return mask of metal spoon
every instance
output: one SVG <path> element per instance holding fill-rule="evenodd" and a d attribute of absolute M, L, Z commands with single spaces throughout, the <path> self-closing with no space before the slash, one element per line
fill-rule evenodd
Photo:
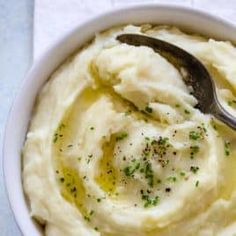
<path fill-rule="evenodd" d="M 184 81 L 187 86 L 191 86 L 193 89 L 192 95 L 195 96 L 198 101 L 197 108 L 201 110 L 204 113 L 211 114 L 218 119 L 236 131 L 236 117 L 233 116 L 223 108 L 218 99 L 216 93 L 216 89 L 213 80 L 204 65 L 195 57 L 189 53 L 182 49 L 176 46 L 165 41 L 150 37 L 142 35 L 136 34 L 123 34 L 116 37 L 120 42 L 135 46 L 147 46 L 151 48 L 156 52 L 157 52 L 164 57 L 181 71 L 185 71 L 187 73 L 182 73 Z"/>

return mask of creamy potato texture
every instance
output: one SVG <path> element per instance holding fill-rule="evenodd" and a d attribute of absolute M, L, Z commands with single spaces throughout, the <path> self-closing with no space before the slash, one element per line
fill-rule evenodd
<path fill-rule="evenodd" d="M 115 28 L 98 35 L 91 44 L 66 61 L 51 77 L 39 94 L 23 151 L 23 181 L 25 193 L 29 199 L 31 213 L 45 228 L 45 235 L 70 235 L 135 236 L 210 235 L 236 235 L 236 136 L 235 132 L 209 115 L 203 114 L 195 107 L 198 102 L 191 94 L 191 90 L 183 82 L 181 73 L 163 57 L 146 47 L 135 47 L 120 43 L 114 38 L 123 32 L 140 33 L 168 41 L 186 50 L 197 57 L 208 69 L 216 84 L 218 97 L 225 108 L 236 117 L 236 48 L 229 42 L 222 42 L 184 33 L 175 27 L 145 25 L 138 27 L 130 25 L 125 27 Z"/>

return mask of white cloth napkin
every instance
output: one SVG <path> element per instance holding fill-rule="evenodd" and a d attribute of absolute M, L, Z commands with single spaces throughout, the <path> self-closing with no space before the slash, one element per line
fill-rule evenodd
<path fill-rule="evenodd" d="M 35 0 L 34 21 L 34 59 L 38 58 L 41 55 L 58 39 L 67 32 L 72 30 L 78 23 L 82 22 L 92 16 L 110 8 L 131 4 L 150 3 L 166 3 L 183 5 L 201 9 L 226 18 L 229 20 L 236 22 L 236 1 L 234 0 L 170 0 L 53 0 Z"/>

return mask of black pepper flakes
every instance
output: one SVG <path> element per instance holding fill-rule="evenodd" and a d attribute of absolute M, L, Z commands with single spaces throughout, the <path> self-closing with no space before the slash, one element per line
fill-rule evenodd
<path fill-rule="evenodd" d="M 166 192 L 171 192 L 171 188 L 168 187 L 166 188 L 165 189 Z"/>

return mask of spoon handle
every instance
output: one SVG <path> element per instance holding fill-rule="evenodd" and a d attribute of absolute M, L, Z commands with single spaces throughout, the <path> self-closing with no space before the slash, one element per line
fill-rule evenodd
<path fill-rule="evenodd" d="M 236 120 L 235 116 L 231 115 L 228 111 L 225 110 L 219 102 L 215 103 L 214 102 L 210 108 L 210 113 L 215 116 L 215 117 L 221 121 L 226 124 L 234 130 L 236 130 Z"/>

